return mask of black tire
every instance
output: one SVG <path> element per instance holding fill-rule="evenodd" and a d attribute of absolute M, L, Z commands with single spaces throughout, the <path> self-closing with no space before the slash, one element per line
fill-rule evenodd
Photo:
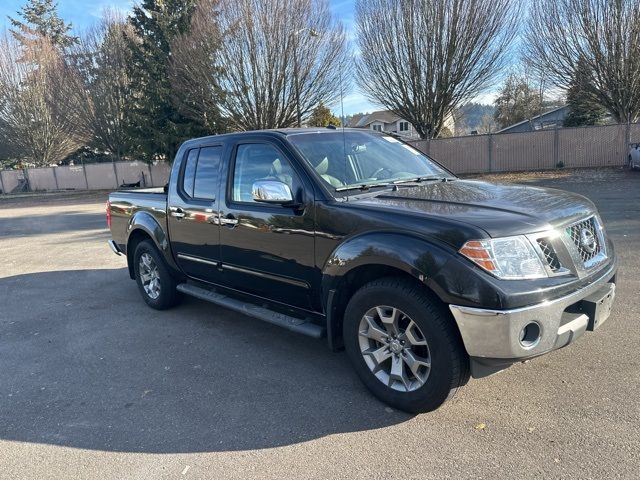
<path fill-rule="evenodd" d="M 163 310 L 168 309 L 178 304 L 182 300 L 182 295 L 176 289 L 177 283 L 167 266 L 163 258 L 151 240 L 144 240 L 137 245 L 134 254 L 133 263 L 136 282 L 140 292 L 145 302 L 152 308 L 159 310 Z M 155 298 L 145 290 L 140 272 L 141 265 L 140 264 L 141 259 L 145 254 L 151 257 L 157 269 L 157 274 L 159 286 L 159 295 Z"/>
<path fill-rule="evenodd" d="M 407 279 L 387 277 L 369 283 L 358 290 L 349 301 L 344 315 L 343 330 L 345 349 L 359 377 L 372 393 L 382 401 L 397 409 L 412 413 L 427 412 L 438 408 L 455 394 L 458 388 L 466 384 L 469 378 L 469 359 L 454 321 L 447 309 L 438 299 L 416 283 Z M 370 309 L 383 305 L 399 309 L 417 325 L 428 345 L 431 367 L 423 385 L 412 391 L 399 391 L 391 388 L 376 377 L 364 359 L 360 344 L 360 322 Z"/>

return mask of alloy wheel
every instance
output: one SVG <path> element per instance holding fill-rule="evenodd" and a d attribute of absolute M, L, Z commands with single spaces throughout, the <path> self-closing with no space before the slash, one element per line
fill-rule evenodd
<path fill-rule="evenodd" d="M 403 392 L 410 392 L 422 387 L 428 378 L 431 368 L 431 356 L 426 338 L 416 323 L 400 309 L 388 306 L 376 306 L 365 313 L 359 324 L 359 344 L 362 355 L 366 364 L 378 380 L 390 388 Z"/>
<path fill-rule="evenodd" d="M 139 263 L 139 276 L 143 287 L 147 295 L 154 300 L 160 296 L 160 278 L 157 266 L 153 258 L 149 253 L 145 252 L 140 256 Z"/>

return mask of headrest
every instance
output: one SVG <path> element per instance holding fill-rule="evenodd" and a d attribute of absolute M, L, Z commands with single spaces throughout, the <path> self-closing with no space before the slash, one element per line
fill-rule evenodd
<path fill-rule="evenodd" d="M 329 166 L 329 162 L 327 157 L 323 157 L 325 158 L 315 167 L 316 172 L 321 175 L 322 175 L 326 174 Z"/>

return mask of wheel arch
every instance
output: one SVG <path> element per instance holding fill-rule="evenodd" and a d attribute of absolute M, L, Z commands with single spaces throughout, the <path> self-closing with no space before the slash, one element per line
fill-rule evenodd
<path fill-rule="evenodd" d="M 133 265 L 133 258 L 137 245 L 141 242 L 148 239 L 152 241 L 162 256 L 169 268 L 179 273 L 179 270 L 173 259 L 169 241 L 165 231 L 158 220 L 154 216 L 147 212 L 143 211 L 139 211 L 132 216 L 127 227 L 127 233 L 126 251 L 127 261 L 130 278 L 134 279 L 135 275 Z"/>
<path fill-rule="evenodd" d="M 437 293 L 440 289 L 433 278 L 451 256 L 443 247 L 414 236 L 387 232 L 375 232 L 353 238 L 339 246 L 328 259 L 323 269 L 322 284 L 323 301 L 327 318 L 327 338 L 331 350 L 338 350 L 343 347 L 342 332 L 343 315 L 347 304 L 353 294 L 364 285 L 376 279 L 386 277 L 400 277 L 409 279 L 441 301 L 441 296 Z"/>

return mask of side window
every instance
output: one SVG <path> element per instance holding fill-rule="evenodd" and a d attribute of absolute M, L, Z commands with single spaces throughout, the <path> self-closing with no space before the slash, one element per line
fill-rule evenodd
<path fill-rule="evenodd" d="M 199 199 L 214 200 L 218 189 L 219 169 L 222 147 L 217 146 L 213 147 L 205 147 L 200 149 L 200 153 L 198 159 L 193 191 L 193 197 Z"/>
<path fill-rule="evenodd" d="M 234 169 L 232 188 L 232 200 L 238 202 L 246 202 L 253 203 L 252 191 L 253 183 L 259 180 L 273 180 L 280 181 L 288 185 L 294 191 L 295 174 L 289 162 L 274 146 L 267 144 L 242 144 L 237 147 Z"/>
<path fill-rule="evenodd" d="M 190 197 L 193 197 L 194 182 L 199 149 L 193 149 L 189 151 L 186 161 L 186 164 L 184 168 L 184 172 L 183 176 L 182 187 L 183 192 Z"/>

